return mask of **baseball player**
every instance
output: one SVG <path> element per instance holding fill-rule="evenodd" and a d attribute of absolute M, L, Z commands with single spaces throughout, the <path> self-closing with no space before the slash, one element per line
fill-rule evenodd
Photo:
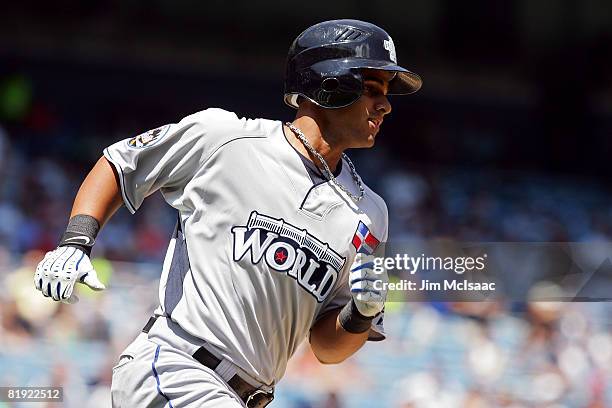
<path fill-rule="evenodd" d="M 234 113 L 215 108 L 206 109 L 169 124 L 109 146 L 84 181 L 75 200 L 68 226 L 57 249 L 48 253 L 36 269 L 35 287 L 55 300 L 74 303 L 73 286 L 80 281 L 95 290 L 104 290 L 88 257 L 100 228 L 123 203 L 134 214 L 147 196 L 159 190 L 168 204 L 177 210 L 177 224 L 162 268 L 157 309 L 135 340 L 123 351 L 113 371 L 112 395 L 113 407 L 265 407 L 273 398 L 274 386 L 283 376 L 288 360 L 306 337 L 321 363 L 339 363 L 354 353 L 368 340 L 384 339 L 383 323 L 386 273 L 373 271 L 372 258 L 381 254 L 387 235 L 387 210 L 384 201 L 364 184 L 344 150 L 373 146 L 384 117 L 392 110 L 387 95 L 413 93 L 421 87 L 420 77 L 398 65 L 393 40 L 384 30 L 370 23 L 353 20 L 335 20 L 316 24 L 300 34 L 290 47 L 287 63 L 284 101 L 298 112 L 293 122 L 238 118 Z"/>

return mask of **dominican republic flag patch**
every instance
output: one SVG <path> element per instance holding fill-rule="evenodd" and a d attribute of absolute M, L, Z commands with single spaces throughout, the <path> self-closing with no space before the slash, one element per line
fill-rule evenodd
<path fill-rule="evenodd" d="M 371 256 L 381 242 L 373 235 L 365 224 L 360 220 L 357 229 L 352 240 L 352 243 L 358 253 L 363 253 Z"/>

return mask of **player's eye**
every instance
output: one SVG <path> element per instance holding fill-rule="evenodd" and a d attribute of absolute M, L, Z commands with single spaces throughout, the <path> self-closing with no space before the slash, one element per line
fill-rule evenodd
<path fill-rule="evenodd" d="M 375 96 L 383 94 L 384 92 L 381 86 L 376 83 L 366 83 L 364 86 L 364 92 L 369 95 L 371 96 Z"/>

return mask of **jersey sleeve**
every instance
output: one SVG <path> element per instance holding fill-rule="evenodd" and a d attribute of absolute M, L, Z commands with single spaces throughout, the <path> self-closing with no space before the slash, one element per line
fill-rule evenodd
<path fill-rule="evenodd" d="M 112 163 L 118 173 L 123 199 L 128 210 L 133 214 L 139 208 L 146 197 L 159 189 L 175 190 L 182 189 L 198 170 L 214 148 L 215 142 L 210 134 L 211 121 L 230 120 L 238 120 L 235 114 L 218 109 L 208 109 L 183 118 L 179 123 L 165 125 L 131 138 L 120 141 L 106 148 L 103 153 L 106 159 Z"/>

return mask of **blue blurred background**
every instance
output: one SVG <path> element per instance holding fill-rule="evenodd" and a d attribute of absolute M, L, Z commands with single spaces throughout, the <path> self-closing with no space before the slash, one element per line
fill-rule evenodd
<path fill-rule="evenodd" d="M 28 0 L 5 4 L 0 15 L 0 288 L 0 385 L 64 385 L 67 407 L 108 407 L 111 369 L 120 351 L 136 335 L 154 307 L 161 261 L 176 218 L 158 195 L 150 197 L 134 217 L 123 208 L 106 226 L 93 253 L 98 271 L 109 283 L 109 290 L 97 295 L 82 289 L 78 306 L 57 305 L 33 291 L 32 272 L 45 251 L 54 248 L 64 229 L 78 186 L 105 146 L 208 107 L 221 107 L 243 116 L 290 120 L 294 113 L 281 102 L 285 54 L 294 36 L 313 23 L 332 18 L 358 18 L 381 25 L 394 37 L 400 64 L 422 75 L 424 88 L 414 96 L 392 98 L 393 112 L 385 123 L 375 149 L 349 152 L 365 181 L 386 199 L 390 212 L 390 239 L 407 240 L 599 242 L 612 240 L 611 170 L 612 136 L 612 5 L 602 0 L 559 0 L 554 2 L 417 0 L 402 2 L 343 1 L 296 4 L 267 1 L 201 2 L 142 1 L 58 2 L 44 4 Z M 466 304 L 398 302 L 387 305 L 387 341 L 368 345 L 347 363 L 331 367 L 319 365 L 304 344 L 278 388 L 274 407 L 612 407 L 612 308 L 609 303 L 474 303 Z"/>

